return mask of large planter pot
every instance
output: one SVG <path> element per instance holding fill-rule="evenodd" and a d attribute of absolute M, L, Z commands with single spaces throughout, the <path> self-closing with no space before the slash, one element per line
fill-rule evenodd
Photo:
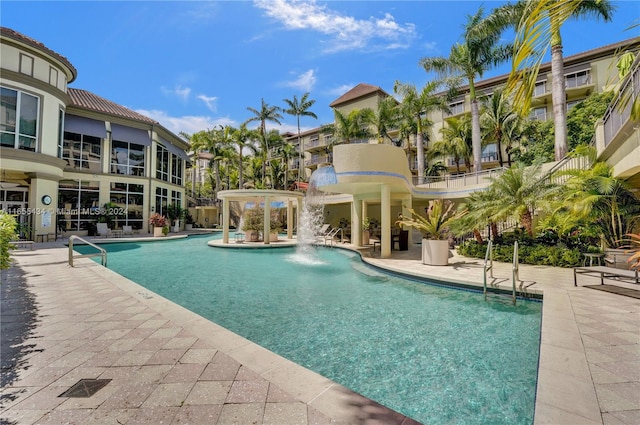
<path fill-rule="evenodd" d="M 449 251 L 449 242 L 446 240 L 440 240 L 422 239 L 422 263 L 428 265 L 444 266 L 448 265 Z"/>
<path fill-rule="evenodd" d="M 154 237 L 164 237 L 163 231 L 163 227 L 154 227 L 153 230 Z"/>
<path fill-rule="evenodd" d="M 249 230 L 245 231 L 245 240 L 248 241 L 255 242 L 259 241 L 259 232 L 254 230 Z"/>
<path fill-rule="evenodd" d="M 362 233 L 362 245 L 369 245 L 370 243 L 370 231 L 368 230 L 364 230 Z"/>
<path fill-rule="evenodd" d="M 186 224 L 185 225 L 185 231 L 189 231 L 193 230 L 193 225 L 188 223 Z"/>
<path fill-rule="evenodd" d="M 278 240 L 278 233 L 270 233 L 269 238 L 270 242 L 277 242 Z"/>

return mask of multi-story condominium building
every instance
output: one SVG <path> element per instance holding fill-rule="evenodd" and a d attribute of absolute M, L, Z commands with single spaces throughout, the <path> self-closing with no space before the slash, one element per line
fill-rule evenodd
<path fill-rule="evenodd" d="M 1 52 L 0 181 L 0 209 L 16 214 L 21 223 L 29 225 L 31 237 L 45 239 L 60 232 L 86 234 L 97 221 L 109 218 L 115 227 L 127 226 L 147 232 L 149 215 L 154 212 L 164 214 L 168 204 L 186 205 L 184 191 L 187 143 L 155 121 L 88 91 L 68 87 L 76 78 L 77 70 L 65 57 L 49 49 L 41 43 L 11 29 L 2 27 L 0 31 Z M 105 209 L 107 203 L 112 211 Z"/>

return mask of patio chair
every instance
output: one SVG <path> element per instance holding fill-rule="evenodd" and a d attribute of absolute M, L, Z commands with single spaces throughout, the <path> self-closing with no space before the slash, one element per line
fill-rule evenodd
<path fill-rule="evenodd" d="M 324 236 L 328 234 L 330 230 L 330 224 L 327 224 L 325 223 L 318 232 L 317 236 Z"/>
<path fill-rule="evenodd" d="M 109 228 L 107 223 L 98 223 L 96 224 L 97 234 L 100 236 L 110 237 L 111 233 L 111 229 Z"/>
<path fill-rule="evenodd" d="M 133 235 L 133 231 L 132 226 L 129 226 L 125 225 L 122 227 L 123 235 Z"/>
<path fill-rule="evenodd" d="M 341 228 L 333 228 L 335 229 L 331 229 L 328 233 L 323 236 L 325 245 L 326 245 L 328 240 L 330 246 L 331 245 L 332 245 L 334 241 L 339 242 L 337 241 L 341 241 L 338 237 L 338 235 L 341 230 Z"/>

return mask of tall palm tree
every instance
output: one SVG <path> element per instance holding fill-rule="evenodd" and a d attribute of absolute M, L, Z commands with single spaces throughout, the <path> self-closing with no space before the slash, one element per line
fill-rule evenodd
<path fill-rule="evenodd" d="M 393 141 L 389 133 L 392 129 L 397 128 L 399 121 L 399 114 L 398 103 L 393 97 L 389 96 L 384 98 L 378 103 L 377 108 L 373 111 L 372 124 L 375 127 L 378 143 L 384 143 L 386 137 L 391 145 Z"/>
<path fill-rule="evenodd" d="M 468 84 L 470 100 L 472 123 L 472 137 L 474 162 L 473 166 L 476 173 L 481 170 L 481 155 L 482 151 L 478 99 L 475 86 L 476 77 L 481 78 L 486 71 L 507 60 L 512 55 L 512 46 L 500 44 L 500 31 L 477 31 L 478 27 L 486 25 L 483 20 L 484 9 L 480 8 L 476 14 L 467 17 L 463 42 L 453 46 L 448 57 L 429 57 L 421 59 L 420 63 L 427 72 L 434 71 L 442 78 L 458 84 L 464 81 Z"/>
<path fill-rule="evenodd" d="M 428 156 L 432 158 L 437 157 L 444 157 L 451 156 L 454 160 L 459 174 L 460 170 L 460 161 L 463 161 L 468 169 L 470 166 L 470 158 L 472 154 L 471 127 L 471 121 L 469 115 L 463 115 L 461 118 L 453 117 L 446 120 L 447 125 L 440 131 L 443 137 L 443 139 L 434 143 Z"/>
<path fill-rule="evenodd" d="M 229 155 L 229 148 L 231 141 L 229 127 L 220 127 L 195 133 L 189 137 L 192 149 L 199 154 L 203 152 L 209 153 L 211 156 L 209 167 L 215 177 L 214 197 L 217 197 L 217 193 L 221 186 L 220 174 L 219 167 L 220 163 L 225 157 Z"/>
<path fill-rule="evenodd" d="M 525 0 L 520 7 L 523 12 L 516 29 L 515 53 L 513 57 L 513 65 L 508 87 L 516 90 L 515 103 L 524 111 L 528 110 L 540 66 L 549 48 L 551 49 L 552 98 L 555 132 L 555 159 L 560 160 L 566 156 L 568 149 L 566 116 L 567 116 L 565 95 L 566 87 L 564 72 L 563 49 L 560 27 L 570 18 L 601 18 L 605 21 L 611 21 L 615 7 L 612 2 L 605 0 Z"/>
<path fill-rule="evenodd" d="M 317 119 L 317 115 L 309 109 L 315 104 L 316 101 L 312 99 L 308 99 L 309 94 L 308 92 L 303 94 L 299 102 L 296 95 L 294 95 L 293 99 L 284 99 L 284 102 L 289 106 L 283 111 L 288 114 L 296 116 L 297 122 L 297 137 L 299 153 L 299 161 L 297 181 L 300 182 L 303 163 L 303 153 L 304 151 L 301 140 L 300 119 L 301 116 L 308 116 Z"/>
<path fill-rule="evenodd" d="M 501 167 L 504 165 L 503 154 L 503 143 L 507 145 L 507 152 L 511 151 L 513 143 L 521 123 L 520 117 L 512 106 L 506 93 L 503 88 L 498 88 L 488 97 L 481 99 L 482 111 L 480 119 L 483 136 L 483 140 L 496 143 L 499 163 Z M 511 165 L 509 155 L 509 166 Z"/>
<path fill-rule="evenodd" d="M 281 108 L 275 106 L 271 106 L 262 99 L 261 100 L 261 106 L 259 110 L 251 107 L 246 108 L 255 115 L 254 116 L 246 120 L 245 124 L 256 121 L 260 123 L 258 130 L 262 140 L 260 141 L 265 147 L 264 153 L 265 157 L 263 163 L 263 180 L 266 176 L 266 167 L 267 163 L 266 158 L 268 154 L 269 147 L 266 126 L 267 121 L 276 123 L 281 125 L 280 120 L 284 117 L 280 114 Z"/>
<path fill-rule="evenodd" d="M 244 159 L 244 149 L 249 147 L 252 142 L 258 139 L 259 135 L 256 131 L 248 129 L 246 123 L 242 123 L 239 128 L 231 130 L 231 139 L 238 149 L 238 188 L 240 189 L 244 188 L 244 175 L 243 171 Z"/>
<path fill-rule="evenodd" d="M 401 103 L 399 107 L 402 115 L 404 119 L 412 122 L 415 129 L 417 165 L 418 165 L 418 184 L 423 183 L 425 171 L 424 133 L 425 129 L 433 124 L 427 118 L 428 114 L 438 110 L 449 112 L 450 91 L 445 97 L 436 92 L 442 87 L 442 83 L 438 81 L 428 82 L 419 92 L 414 84 L 406 84 L 396 81 L 394 85 L 394 92 L 402 97 Z"/>
<path fill-rule="evenodd" d="M 296 149 L 294 145 L 290 143 L 284 142 L 277 148 L 277 155 L 282 158 L 282 166 L 284 170 L 284 184 L 285 188 L 288 188 L 289 178 L 289 162 L 296 154 Z"/>

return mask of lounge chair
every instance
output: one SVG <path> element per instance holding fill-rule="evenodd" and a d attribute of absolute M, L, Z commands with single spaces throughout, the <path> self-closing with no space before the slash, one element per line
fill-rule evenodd
<path fill-rule="evenodd" d="M 323 225 L 319 231 L 318 232 L 317 236 L 324 236 L 328 234 L 330 230 L 330 224 L 323 224 Z"/>
<path fill-rule="evenodd" d="M 96 226 L 97 230 L 97 234 L 100 236 L 110 237 L 111 233 L 111 229 L 109 228 L 107 223 L 97 223 Z"/>
<path fill-rule="evenodd" d="M 133 231 L 132 226 L 130 226 L 124 225 L 122 228 L 123 235 L 133 235 Z"/>
<path fill-rule="evenodd" d="M 328 233 L 323 236 L 325 246 L 329 241 L 329 245 L 332 245 L 334 241 L 339 242 L 343 242 L 343 240 L 337 236 L 342 232 L 342 228 L 333 228 L 335 229 L 331 229 Z"/>

